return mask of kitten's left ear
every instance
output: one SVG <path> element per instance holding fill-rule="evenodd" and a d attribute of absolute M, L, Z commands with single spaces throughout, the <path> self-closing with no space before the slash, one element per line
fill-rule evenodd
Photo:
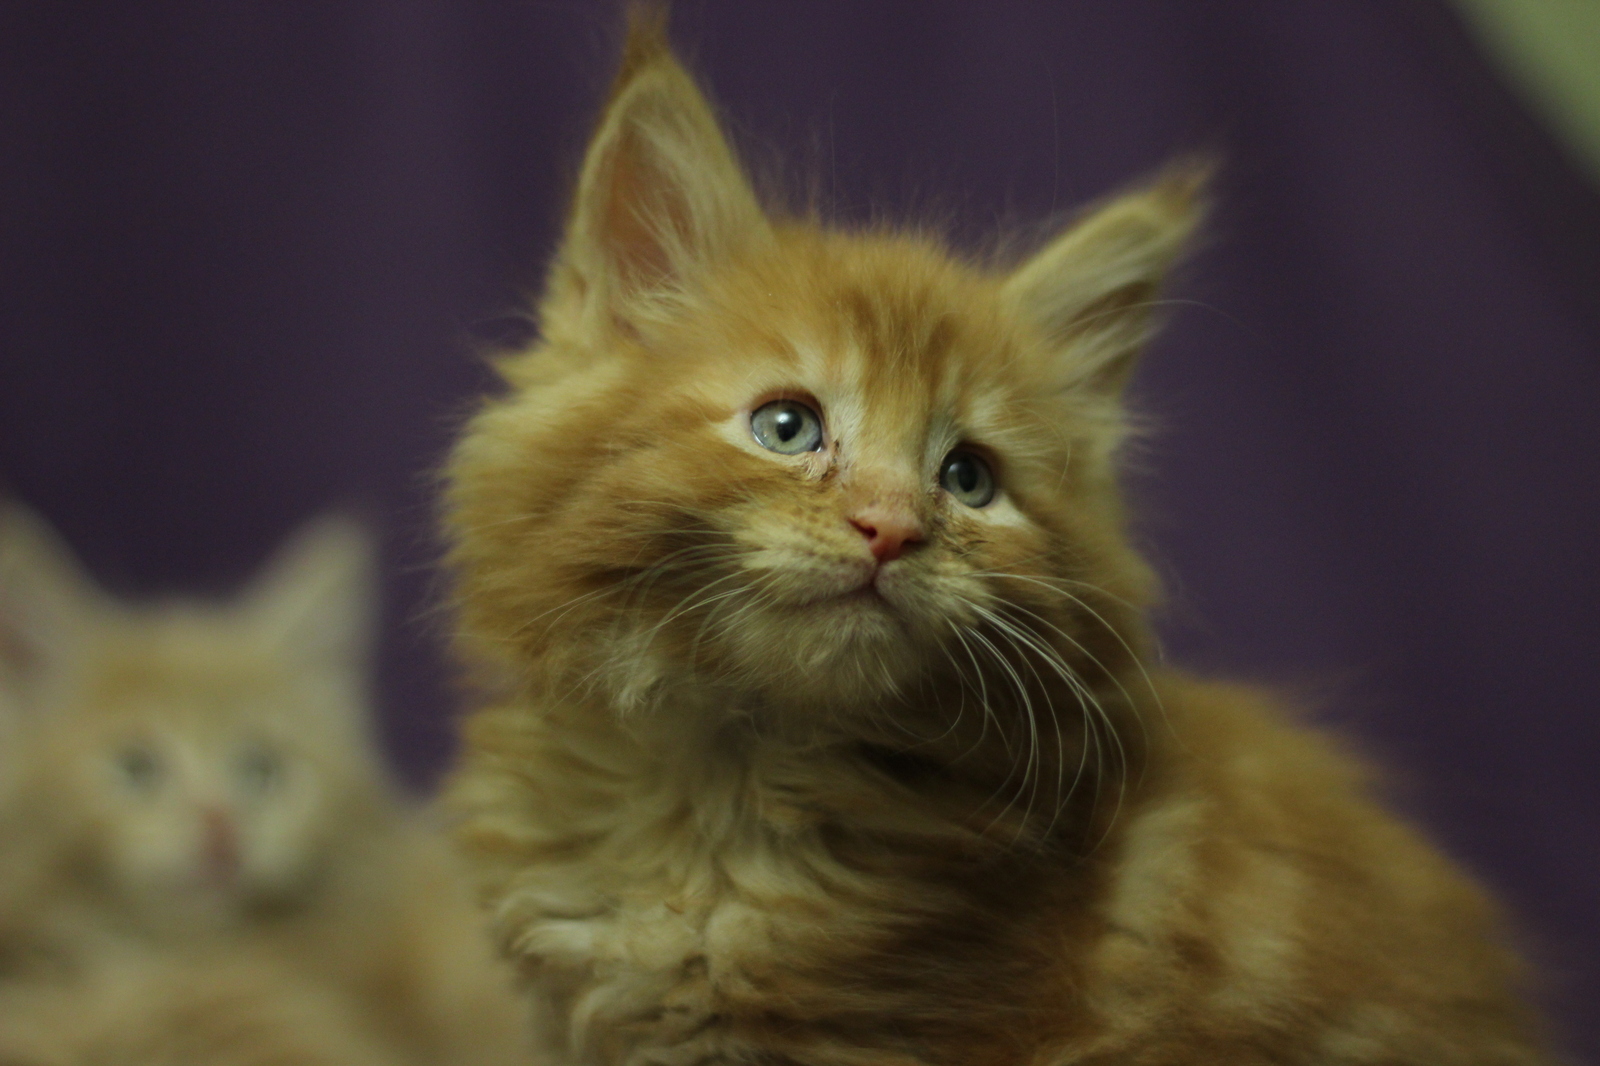
<path fill-rule="evenodd" d="M 1156 297 L 1166 273 L 1187 249 L 1204 213 L 1204 190 L 1214 167 L 1205 161 L 1176 164 L 1148 186 L 1118 196 L 1086 215 L 1016 270 L 1004 283 L 1003 292 L 1016 314 L 1043 330 L 1060 387 L 1088 387 L 1115 393 L 1125 383 L 1136 355 L 1154 330 Z"/>
<path fill-rule="evenodd" d="M 238 599 L 236 608 L 247 624 L 281 650 L 308 664 L 364 669 L 375 636 L 377 595 L 376 548 L 367 527 L 346 516 L 331 515 L 316 519 L 301 529 L 280 549 Z"/>
<path fill-rule="evenodd" d="M 111 612 L 110 602 L 65 542 L 40 515 L 18 503 L 0 500 L 0 681 L 25 682 L 64 668 L 82 649 L 87 639 Z"/>
<path fill-rule="evenodd" d="M 608 103 L 584 159 L 564 241 L 552 277 L 555 306 L 577 311 L 591 327 L 630 326 L 649 314 L 652 301 L 679 289 L 687 279 L 749 242 L 769 239 L 772 230 L 706 99 L 670 50 L 663 7 L 642 3 L 633 9 L 621 67 Z"/>

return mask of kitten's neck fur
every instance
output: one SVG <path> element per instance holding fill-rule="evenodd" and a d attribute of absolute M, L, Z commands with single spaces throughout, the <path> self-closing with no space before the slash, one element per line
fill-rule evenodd
<path fill-rule="evenodd" d="M 718 815 L 702 825 L 728 825 L 730 819 L 760 823 L 781 807 L 799 806 L 838 829 L 871 835 L 903 828 L 908 817 L 969 841 L 971 848 L 992 858 L 1008 850 L 1080 852 L 1098 844 L 1148 757 L 1150 708 L 1158 702 L 1148 678 L 1135 667 L 1127 679 L 1104 673 L 1098 686 L 1084 679 L 1095 671 L 1077 670 L 1077 687 L 1023 665 L 1014 679 L 996 670 L 980 678 L 958 671 L 933 672 L 902 692 L 851 704 L 807 704 L 722 682 L 699 672 L 653 673 L 647 686 L 623 669 L 587 673 L 613 679 L 576 699 L 571 678 L 532 684 L 522 700 L 542 710 L 554 731 L 586 734 L 595 744 L 629 747 L 653 767 L 653 787 L 678 794 L 687 806 L 714 808 Z M 1122 655 L 1131 665 L 1133 652 L 1118 642 Z"/>

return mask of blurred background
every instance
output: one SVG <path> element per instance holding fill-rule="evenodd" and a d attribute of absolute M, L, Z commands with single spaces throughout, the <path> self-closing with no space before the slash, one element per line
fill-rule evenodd
<path fill-rule="evenodd" d="M 960 242 L 1060 215 L 1199 146 L 1226 158 L 1212 238 L 1174 293 L 1185 301 L 1143 366 L 1134 396 L 1153 433 L 1129 459 L 1143 538 L 1169 585 L 1163 628 L 1171 660 L 1286 686 L 1391 768 L 1398 802 L 1511 901 L 1575 1055 L 1600 1059 L 1600 494 L 1600 3 L 1572 0 L 1063 0 L 1059 2 L 679 0 L 676 35 L 757 167 L 817 193 L 842 219 L 955 217 Z M 492 386 L 483 353 L 528 338 L 524 310 L 558 230 L 565 192 L 614 61 L 618 19 L 612 2 L 350 0 L 316 5 L 165 0 L 138 4 L 9 3 L 0 8 L 0 484 L 49 516 L 107 586 L 123 594 L 228 591 L 304 518 L 334 505 L 367 515 L 386 537 L 387 629 L 379 669 L 388 748 L 414 784 L 427 786 L 449 759 L 454 708 L 433 571 L 433 472 L 472 399 Z"/>

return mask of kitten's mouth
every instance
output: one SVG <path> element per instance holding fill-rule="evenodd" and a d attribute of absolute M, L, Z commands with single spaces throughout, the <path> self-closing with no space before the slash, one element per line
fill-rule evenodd
<path fill-rule="evenodd" d="M 882 567 L 829 566 L 793 575 L 804 580 L 794 582 L 788 589 L 778 588 L 780 604 L 786 602 L 784 610 L 828 611 L 851 607 L 861 608 L 870 607 L 893 612 L 901 597 L 895 594 L 902 579 L 895 578 Z"/>
<path fill-rule="evenodd" d="M 857 586 L 841 591 L 830 589 L 815 589 L 806 598 L 794 606 L 799 607 L 825 610 L 838 607 L 873 606 L 889 609 L 891 605 L 878 588 L 872 577 Z"/>
<path fill-rule="evenodd" d="M 885 586 L 895 584 L 895 578 L 886 582 L 884 568 L 878 567 L 865 577 L 856 587 L 837 596 L 834 602 L 875 607 L 894 613 L 898 613 L 897 598 L 885 593 Z"/>

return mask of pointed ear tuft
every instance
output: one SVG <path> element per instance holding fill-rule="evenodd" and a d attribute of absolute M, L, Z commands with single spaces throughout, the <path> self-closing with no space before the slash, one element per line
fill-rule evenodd
<path fill-rule="evenodd" d="M 1130 373 L 1135 357 L 1154 330 L 1158 292 L 1168 271 L 1187 250 L 1205 214 L 1205 191 L 1215 168 L 1210 160 L 1195 158 L 1171 166 L 1155 180 L 1093 208 L 1006 279 L 1003 289 L 1016 314 L 1038 327 L 1045 336 L 1057 378 L 1063 388 L 1085 386 L 1112 392 L 1119 390 Z"/>
<path fill-rule="evenodd" d="M 665 9 L 656 4 L 633 8 L 621 68 L 583 162 L 565 238 L 552 278 L 553 307 L 577 311 L 591 327 L 634 326 L 649 313 L 650 302 L 669 296 L 695 275 L 750 242 L 769 239 L 770 227 L 706 100 L 672 52 L 667 38 Z"/>
<path fill-rule="evenodd" d="M 649 64 L 660 61 L 672 62 L 672 56 L 669 32 L 669 9 L 664 2 L 636 2 L 629 6 L 627 12 L 627 28 L 620 65 L 607 103 L 614 101 L 618 90 L 632 80 L 637 73 Z"/>
<path fill-rule="evenodd" d="M 371 534 L 362 524 L 346 516 L 333 514 L 311 521 L 288 540 L 238 598 L 236 609 L 247 624 L 276 647 L 304 663 L 363 671 L 375 637 L 377 593 L 376 549 Z"/>
<path fill-rule="evenodd" d="M 20 504 L 0 501 L 0 675 L 20 680 L 32 678 L 59 665 L 64 658 L 76 653 L 110 603 L 64 542 L 41 516 Z"/>

